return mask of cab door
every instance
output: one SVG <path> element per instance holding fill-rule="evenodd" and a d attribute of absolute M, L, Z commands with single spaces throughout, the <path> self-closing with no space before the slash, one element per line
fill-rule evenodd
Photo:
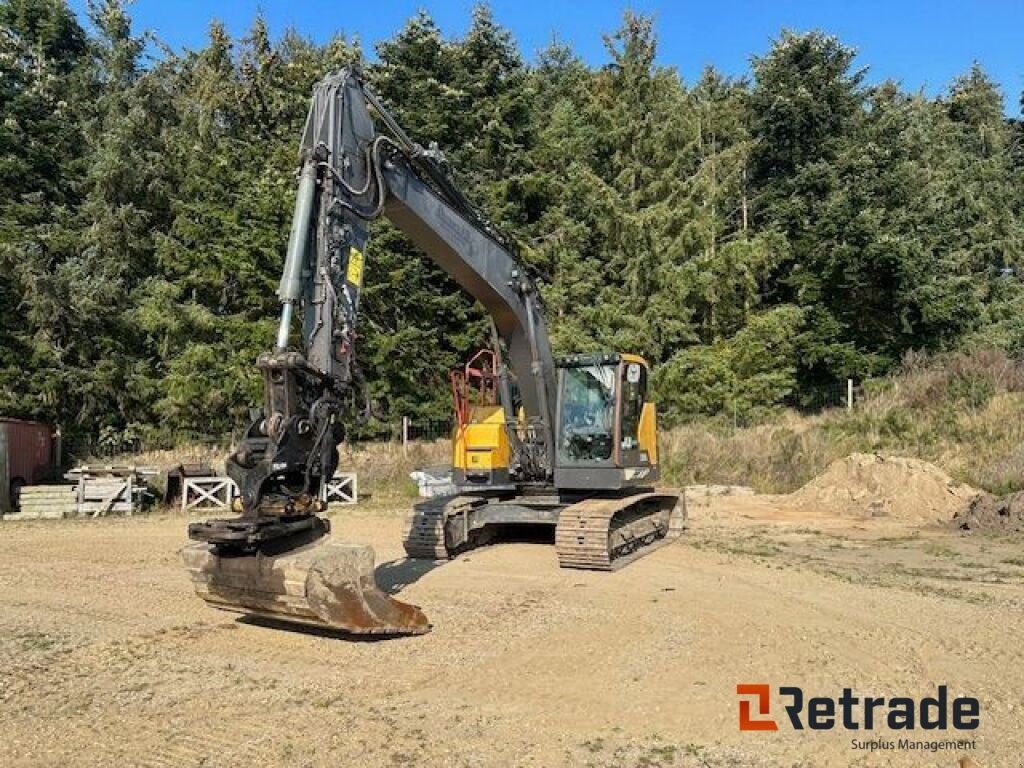
<path fill-rule="evenodd" d="M 655 461 L 645 434 L 649 416 L 644 410 L 652 407 L 647 398 L 648 380 L 647 366 L 639 358 L 629 359 L 624 357 L 619 366 L 619 392 L 616 444 L 616 463 L 622 468 L 651 466 Z"/>

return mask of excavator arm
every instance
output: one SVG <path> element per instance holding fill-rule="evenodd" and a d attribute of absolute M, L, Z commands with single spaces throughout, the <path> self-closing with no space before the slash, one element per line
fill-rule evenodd
<path fill-rule="evenodd" d="M 493 227 L 474 209 L 451 180 L 438 150 L 425 150 L 410 140 L 365 84 L 355 69 L 345 69 L 317 85 L 303 135 L 299 189 L 279 294 L 283 306 L 275 349 L 257 360 L 265 381 L 264 411 L 229 462 L 229 472 L 241 489 L 244 516 L 302 517 L 315 513 L 318 487 L 336 469 L 336 446 L 343 437 L 345 419 L 358 417 L 344 406 L 363 402 L 355 355 L 359 298 L 367 262 L 368 227 L 375 218 L 386 217 L 486 309 L 508 354 L 508 361 L 517 382 L 528 426 L 524 439 L 518 440 L 518 471 L 541 480 L 551 473 L 553 464 L 553 433 L 556 379 L 553 359 L 535 284 Z M 300 350 L 289 347 L 297 308 L 301 310 Z M 378 133 L 370 111 L 376 112 L 388 133 Z"/>
<path fill-rule="evenodd" d="M 499 233 L 461 194 L 436 148 L 425 149 L 410 140 L 352 67 L 327 77 L 316 86 L 302 138 L 298 192 L 279 292 L 281 317 L 274 347 L 256 360 L 264 381 L 264 406 L 225 465 L 240 489 L 241 517 L 191 524 L 188 535 L 199 543 L 185 553 L 201 596 L 221 607 L 325 624 L 352 631 L 395 632 L 424 631 L 424 618 L 392 610 L 399 603 L 377 591 L 365 551 L 348 553 L 343 564 L 324 562 L 315 549 L 330 540 L 319 489 L 337 469 L 337 446 L 344 437 L 346 424 L 366 410 L 364 388 L 355 357 L 359 300 L 368 261 L 370 224 L 385 216 L 488 312 L 517 382 L 526 428 L 508 424 L 513 450 L 512 470 L 520 479 L 545 481 L 554 473 L 555 368 L 536 286 Z M 297 614 L 283 609 L 273 581 L 262 584 L 261 578 L 280 564 L 281 573 L 319 574 L 316 586 L 305 580 Z M 312 610 L 312 593 L 322 594 L 334 593 L 327 610 Z M 358 621 L 345 620 L 351 596 L 362 599 Z M 323 581 L 327 572 L 340 582 Z M 373 113 L 384 127 L 378 132 Z"/>

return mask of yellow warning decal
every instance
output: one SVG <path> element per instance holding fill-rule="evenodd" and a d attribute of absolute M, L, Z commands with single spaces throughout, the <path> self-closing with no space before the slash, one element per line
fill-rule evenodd
<path fill-rule="evenodd" d="M 346 281 L 360 288 L 362 282 L 364 258 L 363 253 L 355 247 L 351 247 L 347 268 Z"/>

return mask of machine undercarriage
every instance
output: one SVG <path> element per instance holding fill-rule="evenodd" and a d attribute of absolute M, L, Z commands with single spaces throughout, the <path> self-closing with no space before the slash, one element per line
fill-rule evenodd
<path fill-rule="evenodd" d="M 526 493 L 513 492 L 496 495 L 466 494 L 429 500 L 415 505 L 404 543 L 405 551 L 410 558 L 429 559 L 449 559 L 471 549 L 493 543 L 505 533 L 526 526 L 550 526 L 560 567 L 612 571 L 677 538 L 685 528 L 686 512 L 683 494 L 671 490 L 633 489 L 623 493 L 594 496 L 560 493 L 553 487 L 530 487 Z"/>

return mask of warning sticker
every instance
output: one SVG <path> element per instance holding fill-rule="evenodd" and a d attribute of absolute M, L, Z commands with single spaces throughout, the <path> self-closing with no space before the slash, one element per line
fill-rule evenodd
<path fill-rule="evenodd" d="M 360 288 L 362 282 L 364 258 L 363 252 L 351 246 L 346 275 L 346 281 Z"/>

